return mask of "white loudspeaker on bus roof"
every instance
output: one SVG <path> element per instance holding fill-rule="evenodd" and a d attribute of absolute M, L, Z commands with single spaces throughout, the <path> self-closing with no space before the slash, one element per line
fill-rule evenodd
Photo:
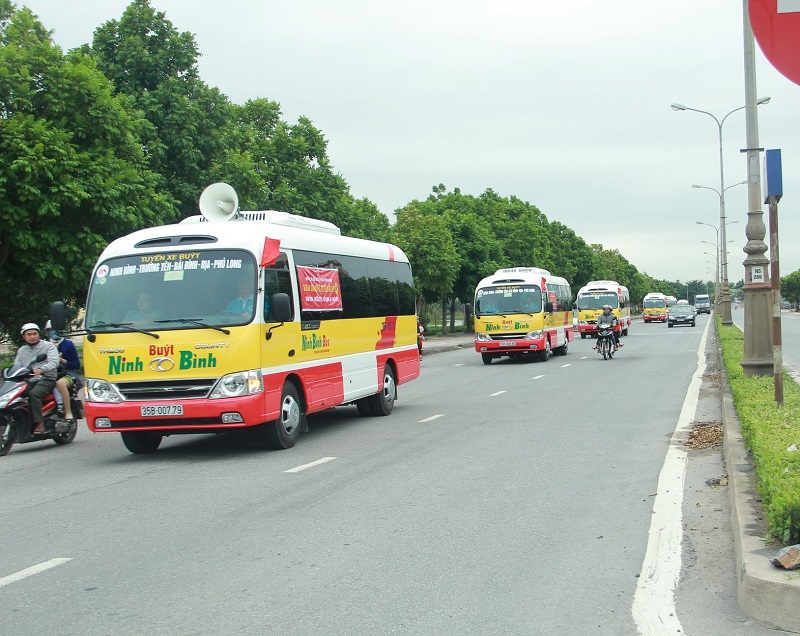
<path fill-rule="evenodd" d="M 202 193 L 199 200 L 199 208 L 202 215 L 209 221 L 226 221 L 235 217 L 239 209 L 239 204 L 238 197 L 234 188 L 228 184 L 220 182 L 207 186 Z"/>

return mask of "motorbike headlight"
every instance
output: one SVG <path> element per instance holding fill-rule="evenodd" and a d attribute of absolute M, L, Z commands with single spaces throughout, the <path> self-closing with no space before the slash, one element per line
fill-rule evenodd
<path fill-rule="evenodd" d="M 104 380 L 91 379 L 87 378 L 86 387 L 86 393 L 88 400 L 92 402 L 109 403 L 119 403 L 123 401 L 122 397 L 119 393 L 114 385 Z"/>
<path fill-rule="evenodd" d="M 219 380 L 209 396 L 212 399 L 226 398 L 257 394 L 263 392 L 263 378 L 260 370 L 251 370 L 229 374 L 224 376 Z"/>
<path fill-rule="evenodd" d="M 533 330 L 535 331 L 531 331 L 526 334 L 526 339 L 538 339 L 542 338 L 543 334 L 543 330 Z"/>
<path fill-rule="evenodd" d="M 489 334 L 485 333 L 480 333 L 476 334 L 476 340 L 479 341 L 491 341 L 491 338 Z"/>

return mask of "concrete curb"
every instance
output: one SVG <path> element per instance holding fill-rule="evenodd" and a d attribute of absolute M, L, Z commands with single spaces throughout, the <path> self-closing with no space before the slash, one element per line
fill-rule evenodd
<path fill-rule="evenodd" d="M 800 573 L 783 570 L 770 565 L 769 561 L 778 551 L 763 538 L 764 513 L 756 486 L 756 476 L 751 457 L 744 444 L 738 416 L 734 408 L 718 337 L 715 330 L 717 337 L 717 355 L 720 371 L 720 389 L 724 429 L 723 444 L 725 462 L 729 478 L 729 497 L 731 509 L 731 520 L 737 571 L 737 590 L 739 605 L 749 616 L 766 625 L 789 632 L 800 633 Z"/>

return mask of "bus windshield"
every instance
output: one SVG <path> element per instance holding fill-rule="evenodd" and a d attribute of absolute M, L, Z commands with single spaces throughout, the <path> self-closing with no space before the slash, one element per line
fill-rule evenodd
<path fill-rule="evenodd" d="M 579 294 L 577 300 L 577 307 L 580 310 L 595 309 L 600 309 L 607 304 L 614 308 L 618 308 L 618 297 L 616 293 L 608 291 L 609 292 L 594 292 Z"/>
<path fill-rule="evenodd" d="M 131 255 L 109 259 L 99 265 L 92 280 L 86 309 L 85 326 L 89 331 L 103 332 L 197 328 L 247 324 L 252 320 L 256 310 L 254 300 L 256 293 L 256 263 L 251 253 L 241 250 L 193 250 Z"/>
<path fill-rule="evenodd" d="M 644 299 L 644 308 L 666 308 L 666 303 L 665 299 Z"/>
<path fill-rule="evenodd" d="M 477 290 L 476 312 L 480 315 L 492 315 L 528 313 L 538 313 L 542 311 L 542 296 L 541 287 L 534 285 L 500 285 Z"/>

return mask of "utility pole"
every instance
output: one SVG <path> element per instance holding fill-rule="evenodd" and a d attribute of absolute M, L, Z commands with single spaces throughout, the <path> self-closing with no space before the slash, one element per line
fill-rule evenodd
<path fill-rule="evenodd" d="M 755 66 L 755 44 L 750 22 L 748 0 L 743 0 L 745 101 L 747 148 L 743 150 L 747 155 L 748 207 L 746 233 L 748 241 L 743 250 L 747 255 L 744 261 L 745 270 L 744 299 L 744 350 L 741 365 L 746 376 L 773 375 L 774 367 L 770 324 L 771 294 L 771 284 L 767 267 L 769 260 L 765 255 L 767 247 L 764 241 L 766 230 L 763 220 L 760 180 L 759 151 Z"/>

